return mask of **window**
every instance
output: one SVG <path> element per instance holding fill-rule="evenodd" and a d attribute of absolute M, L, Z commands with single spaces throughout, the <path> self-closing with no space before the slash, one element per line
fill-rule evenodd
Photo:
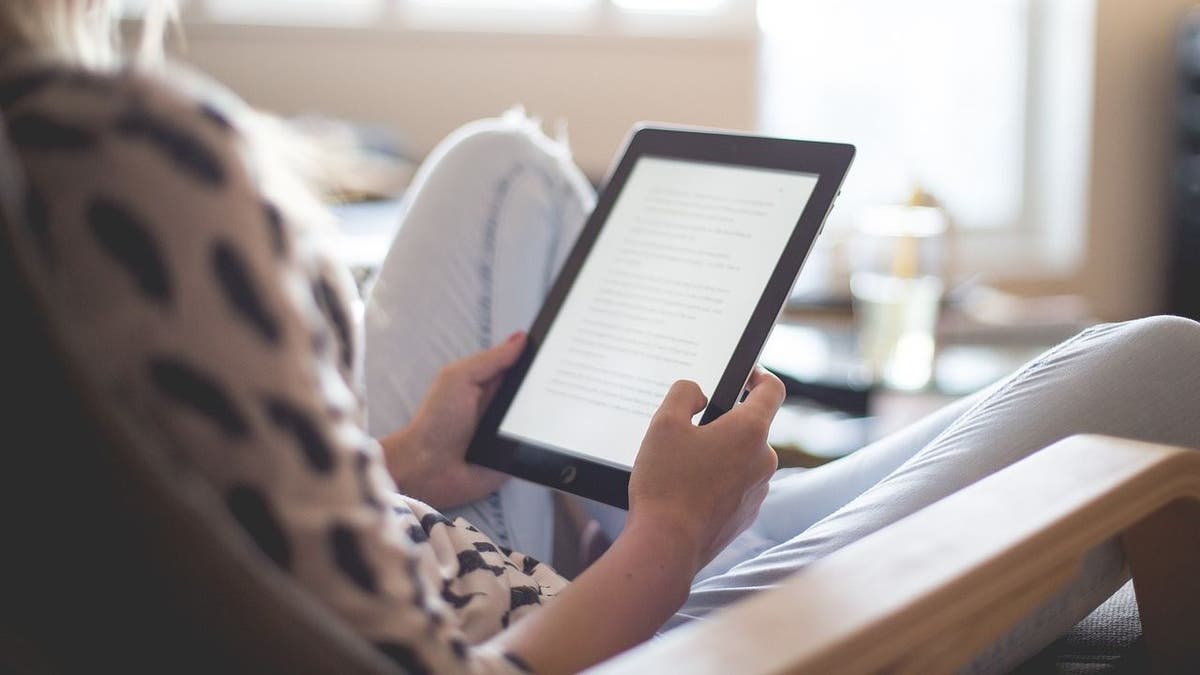
<path fill-rule="evenodd" d="M 412 28 L 501 29 L 534 32 L 549 30 L 637 30 L 646 28 L 676 32 L 697 29 L 710 31 L 714 28 L 752 30 L 754 0 L 182 0 L 189 18 L 233 23 L 362 25 L 384 20 Z"/>
<path fill-rule="evenodd" d="M 391 0 L 390 5 L 407 27 L 418 29 L 477 30 L 488 31 L 501 30 L 513 32 L 569 32 L 586 29 L 602 4 L 602 0 Z"/>
<path fill-rule="evenodd" d="M 832 225 L 845 225 L 863 205 L 903 202 L 916 185 L 936 196 L 962 228 L 984 229 L 1009 227 L 1022 219 L 1029 0 L 911 0 L 901 3 L 872 0 L 760 0 L 759 17 L 763 29 L 762 126 L 767 132 L 856 143 L 859 152 Z"/>
<path fill-rule="evenodd" d="M 329 24 L 361 24 L 379 16 L 381 9 L 380 0 L 340 0 L 333 2 L 326 0 L 192 0 L 186 8 L 197 14 L 220 21 L 235 23 Z"/>
<path fill-rule="evenodd" d="M 766 133 L 854 142 L 860 149 L 828 228 L 835 243 L 865 205 L 903 202 L 918 184 L 943 204 L 959 230 L 957 268 L 1004 277 L 1054 277 L 1069 274 L 1082 256 L 1086 234 L 1086 188 L 1090 159 L 1091 105 L 1095 3 L 1024 0 L 910 0 L 901 4 L 884 0 L 758 0 L 758 18 L 762 30 L 760 100 L 760 126 Z"/>
<path fill-rule="evenodd" d="M 612 0 L 613 5 L 619 9 L 636 12 L 654 12 L 688 14 L 701 14 L 718 12 L 723 6 L 728 4 L 727 0 Z"/>
<path fill-rule="evenodd" d="M 465 8 L 480 9 L 478 8 L 516 10 L 553 11 L 571 11 L 587 9 L 597 4 L 597 0 L 408 0 L 408 4 L 419 6 Z"/>

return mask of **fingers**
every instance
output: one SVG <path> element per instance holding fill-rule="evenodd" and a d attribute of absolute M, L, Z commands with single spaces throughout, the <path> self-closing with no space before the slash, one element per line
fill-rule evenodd
<path fill-rule="evenodd" d="M 687 419 L 704 410 L 707 404 L 707 399 L 696 382 L 685 380 L 679 380 L 672 385 L 659 408 L 659 414 L 663 414 Z"/>
<path fill-rule="evenodd" d="M 781 380 L 774 375 L 760 367 L 756 367 L 747 384 L 748 393 L 745 399 L 739 407 L 746 412 L 755 414 L 768 423 L 772 420 L 785 399 L 786 389 Z"/>
<path fill-rule="evenodd" d="M 467 357 L 453 364 L 451 368 L 466 377 L 470 382 L 478 384 L 484 383 L 495 378 L 511 367 L 519 357 L 525 345 L 526 337 L 525 332 L 516 332 L 500 344 Z"/>

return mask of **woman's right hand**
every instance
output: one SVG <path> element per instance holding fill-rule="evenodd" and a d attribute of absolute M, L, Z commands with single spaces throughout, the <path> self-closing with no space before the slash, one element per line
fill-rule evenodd
<path fill-rule="evenodd" d="M 670 528 L 693 546 L 697 562 L 693 574 L 706 564 L 753 521 L 767 492 L 768 482 L 777 467 L 777 456 L 767 443 L 768 429 L 785 396 L 785 388 L 777 377 L 759 368 L 750 376 L 747 399 L 719 418 L 703 427 L 692 424 L 692 418 L 708 404 L 697 383 L 682 380 L 673 385 L 652 420 L 635 462 L 629 486 L 629 521 L 655 529 Z"/>
<path fill-rule="evenodd" d="M 690 420 L 706 406 L 705 398 L 694 382 L 676 382 L 653 418 L 634 465 L 629 488 L 630 508 L 627 524 L 610 549 L 559 594 L 554 603 L 514 624 L 491 640 L 491 647 L 520 657 L 539 673 L 575 673 L 646 640 L 684 603 L 694 574 L 752 521 L 767 491 L 767 484 L 778 463 L 766 441 L 768 428 L 785 395 L 781 381 L 759 369 L 750 377 L 747 400 L 710 424 L 698 428 Z M 596 607 L 605 608 L 598 618 Z"/>

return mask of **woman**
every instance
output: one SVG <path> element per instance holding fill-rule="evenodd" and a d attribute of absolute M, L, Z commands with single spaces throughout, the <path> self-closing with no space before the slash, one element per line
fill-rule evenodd
<path fill-rule="evenodd" d="M 765 435 L 784 394 L 778 379 L 758 370 L 745 402 L 711 425 L 698 429 L 689 422 L 705 401 L 695 383 L 675 383 L 655 416 L 632 473 L 629 516 L 608 552 L 570 584 L 538 559 L 549 556 L 549 492 L 464 463 L 462 455 L 481 410 L 524 344 L 523 333 L 594 198 L 564 149 L 518 115 L 469 125 L 446 140 L 425 163 L 411 188 L 403 224 L 367 304 L 365 355 L 349 305 L 354 290 L 321 245 L 322 210 L 275 158 L 267 124 L 218 87 L 182 72 L 119 68 L 109 40 L 111 8 L 105 0 L 11 0 L 0 7 L 0 112 L 22 184 L 5 186 L 12 240 L 23 271 L 49 302 L 49 319 L 81 381 L 108 407 L 206 478 L 262 553 L 388 656 L 414 672 L 573 672 L 749 593 L 1060 438 L 1083 430 L 1200 447 L 1200 326 L 1177 318 L 1096 327 L 1052 350 L 993 388 L 827 467 L 767 483 L 777 467 Z M 1094 552 L 1076 583 L 976 662 L 985 670 L 1007 669 L 1054 638 L 1122 583 L 1120 551 L 1109 545 Z M 371 433 L 367 434 L 359 371 L 364 370 Z"/>

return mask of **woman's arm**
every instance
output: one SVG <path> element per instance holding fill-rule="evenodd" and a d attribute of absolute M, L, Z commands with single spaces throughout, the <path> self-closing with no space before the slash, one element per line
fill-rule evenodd
<path fill-rule="evenodd" d="M 779 379 L 759 369 L 751 379 L 747 401 L 705 427 L 692 426 L 691 419 L 707 402 L 694 382 L 677 382 L 656 414 L 640 450 L 630 485 L 630 517 L 625 529 L 607 553 L 558 596 L 555 602 L 517 623 L 492 640 L 493 645 L 524 660 L 536 673 L 572 673 L 604 660 L 649 638 L 685 602 L 693 575 L 754 519 L 767 490 L 767 484 L 776 467 L 776 456 L 766 443 L 767 431 L 785 393 Z"/>
<path fill-rule="evenodd" d="M 778 462 L 766 440 L 769 426 L 785 395 L 782 382 L 765 371 L 756 370 L 749 382 L 750 391 L 744 403 L 704 428 L 693 425 L 692 418 L 708 404 L 696 383 L 680 381 L 673 386 L 655 416 L 640 449 L 630 482 L 630 515 L 624 530 L 608 551 L 546 607 L 511 626 L 489 644 L 526 662 L 538 673 L 576 672 L 648 639 L 685 602 L 693 575 L 754 519 Z M 526 338 L 518 333 L 500 345 L 444 367 L 409 426 L 383 439 L 390 472 L 407 494 L 444 508 L 483 497 L 505 480 L 503 475 L 466 463 L 463 457 L 473 429 L 507 368 L 518 358 Z"/>
<path fill-rule="evenodd" d="M 641 521 L 630 522 L 608 551 L 559 595 L 554 602 L 518 622 L 491 641 L 504 652 L 518 656 L 537 674 L 573 673 L 639 644 L 652 636 L 686 599 L 695 567 L 697 545 L 680 530 L 658 523 Z"/>

